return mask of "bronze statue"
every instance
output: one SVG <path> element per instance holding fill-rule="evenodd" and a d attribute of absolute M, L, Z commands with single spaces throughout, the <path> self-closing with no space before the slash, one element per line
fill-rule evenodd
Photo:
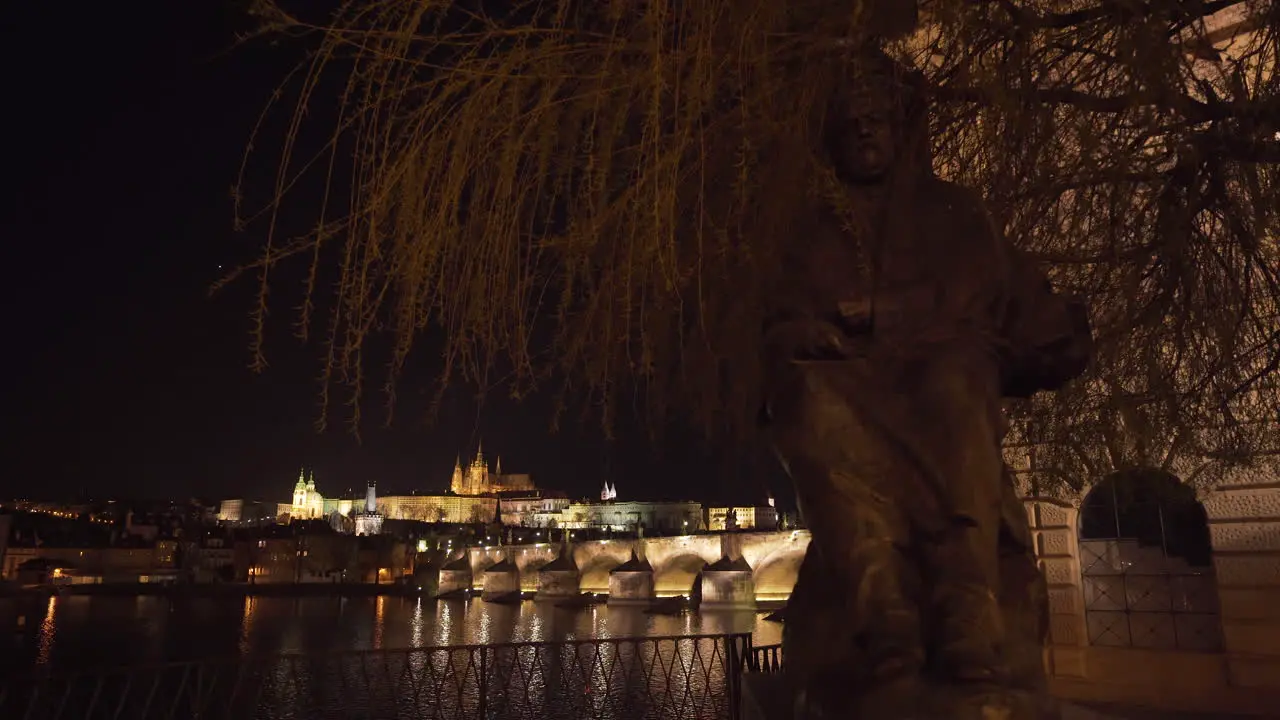
<path fill-rule="evenodd" d="M 923 701 L 956 717 L 982 717 L 984 699 L 1042 690 L 1041 646 L 1047 630 L 1043 583 L 1030 552 L 1025 514 L 1016 499 L 1001 454 L 1004 398 L 1057 388 L 1085 370 L 1091 340 L 1083 308 L 1054 294 L 1045 277 L 1001 236 L 976 193 L 936 178 L 929 164 L 926 107 L 914 76 L 878 52 L 863 55 L 852 67 L 858 72 L 831 101 L 823 126 L 831 173 L 821 188 L 821 206 L 810 221 L 801 223 L 786 250 L 765 339 L 769 372 L 765 421 L 775 449 L 792 478 L 813 540 L 788 611 L 784 640 L 788 672 L 800 679 L 804 712 L 813 717 L 913 717 Z M 1013 711 L 1013 717 L 1036 715 L 1028 709 Z"/>

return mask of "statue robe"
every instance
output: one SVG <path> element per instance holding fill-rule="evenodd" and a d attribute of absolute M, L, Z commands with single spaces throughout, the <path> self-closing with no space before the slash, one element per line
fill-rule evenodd
<path fill-rule="evenodd" d="M 788 636 L 806 627 L 832 640 L 803 658 L 788 652 L 788 665 L 803 673 L 817 665 L 850 667 L 848 662 L 834 662 L 867 624 L 907 641 L 921 634 L 920 618 L 909 618 L 909 607 L 926 605 L 920 585 L 944 581 L 922 577 L 912 562 L 913 551 L 944 535 L 959 521 L 974 529 L 955 557 L 934 557 L 931 564 L 949 576 L 945 583 L 980 584 L 999 592 L 998 538 L 1002 526 L 1026 542 L 1026 517 L 1007 486 L 1000 445 L 1005 429 L 1002 399 L 1057 387 L 1082 371 L 1088 356 L 1088 333 L 1079 312 L 1052 291 L 1044 275 L 1000 236 L 975 193 L 929 176 L 921 180 L 896 219 L 897 229 L 869 253 L 861 252 L 835 214 L 819 214 L 791 240 L 783 256 L 781 282 L 772 295 L 775 305 L 766 331 L 769 428 L 777 451 L 795 481 L 803 513 L 822 559 L 807 559 L 792 604 L 806 605 L 817 564 L 836 577 L 826 579 L 826 593 L 846 596 L 859 610 L 826 606 L 787 628 Z M 848 325 L 848 314 L 865 313 L 844 341 L 849 357 L 839 360 L 800 360 L 792 355 L 795 321 L 815 318 Z"/>

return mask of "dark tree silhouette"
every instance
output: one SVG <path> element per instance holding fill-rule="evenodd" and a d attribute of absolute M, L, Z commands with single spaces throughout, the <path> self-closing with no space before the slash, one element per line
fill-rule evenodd
<path fill-rule="evenodd" d="M 827 173 L 816 140 L 826 96 L 853 71 L 844 51 L 865 25 L 867 0 L 709 0 L 697 3 L 515 2 L 502 14 L 446 0 L 384 0 L 346 4 L 333 16 L 308 20 L 279 1 L 259 5 L 266 31 L 313 37 L 315 50 L 291 81 L 297 96 L 266 215 L 273 218 L 304 174 L 340 177 L 354 147 L 351 183 L 333 181 L 310 234 L 282 238 L 276 223 L 254 271 L 261 285 L 254 348 L 259 362 L 273 268 L 292 259 L 312 263 L 299 325 L 305 334 L 325 306 L 323 396 L 343 384 L 357 397 L 366 390 L 371 367 L 385 368 L 389 400 L 416 339 L 433 327 L 446 337 L 442 385 L 460 379 L 522 395 L 551 383 L 612 422 L 620 403 L 636 403 L 658 429 L 676 417 L 727 443 L 751 438 L 758 407 L 758 326 L 779 245 L 792 241 L 793 221 L 821 201 Z M 1028 450 L 1042 480 L 1077 485 L 1129 466 L 1159 467 L 1199 483 L 1257 465 L 1278 450 L 1275 371 L 1280 365 L 1280 250 L 1277 245 L 1280 82 L 1271 71 L 1280 55 L 1280 3 L 1273 0 L 935 0 L 922 2 L 920 30 L 888 49 L 925 72 L 932 97 L 933 166 L 937 173 L 983 191 L 1003 232 L 1048 265 L 1056 285 L 1089 298 L 1099 343 L 1095 368 L 1067 391 L 1014 408 L 1013 451 Z M 310 108 L 335 100 L 322 91 L 326 77 L 340 81 L 334 141 L 312 156 L 297 142 Z M 322 296 L 330 270 L 338 277 L 332 299 Z"/>

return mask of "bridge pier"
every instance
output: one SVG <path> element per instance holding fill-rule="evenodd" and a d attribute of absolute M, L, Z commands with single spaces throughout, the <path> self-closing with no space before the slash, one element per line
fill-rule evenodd
<path fill-rule="evenodd" d="M 537 591 L 535 597 L 535 601 L 551 601 L 574 597 L 580 595 L 581 574 L 575 562 L 570 548 L 565 547 L 559 557 L 538 570 Z"/>
<path fill-rule="evenodd" d="M 633 549 L 629 561 L 612 569 L 609 576 L 609 605 L 649 605 L 655 596 L 654 570 L 647 561 L 639 558 Z"/>
<path fill-rule="evenodd" d="M 701 607 L 705 609 L 755 609 L 755 586 L 752 568 L 743 557 L 733 560 L 726 556 L 703 569 Z"/>
<path fill-rule="evenodd" d="M 438 572 L 438 578 L 437 597 L 457 592 L 471 591 L 473 584 L 473 577 L 470 562 L 465 552 L 463 555 L 443 565 Z"/>
<path fill-rule="evenodd" d="M 484 571 L 484 585 L 481 596 L 482 600 L 494 600 L 519 594 L 521 590 L 521 581 L 519 569 L 510 559 L 505 559 L 491 566 Z"/>

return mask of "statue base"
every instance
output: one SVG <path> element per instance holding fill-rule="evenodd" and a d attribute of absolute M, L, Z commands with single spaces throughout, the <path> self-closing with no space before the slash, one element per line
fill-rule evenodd
<path fill-rule="evenodd" d="M 784 673 L 745 673 L 742 680 L 741 715 L 742 720 L 793 720 L 794 710 L 795 690 Z"/>
<path fill-rule="evenodd" d="M 806 707 L 793 680 L 784 673 L 773 674 L 749 673 L 742 678 L 741 720 L 1119 720 L 1114 717 L 1086 708 L 1021 691 L 995 688 L 926 685 L 917 688 L 917 692 L 892 693 L 879 698 L 864 698 L 865 704 L 853 701 L 840 712 Z M 904 698 L 911 702 L 904 707 Z"/>

